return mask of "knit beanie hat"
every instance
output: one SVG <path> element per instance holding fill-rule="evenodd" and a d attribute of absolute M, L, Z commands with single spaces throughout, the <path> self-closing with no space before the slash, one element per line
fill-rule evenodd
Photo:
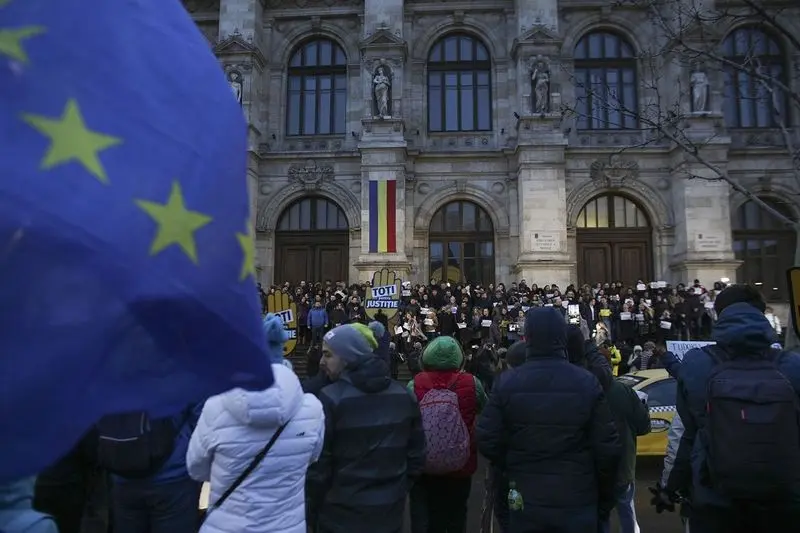
<path fill-rule="evenodd" d="M 269 313 L 262 319 L 262 327 L 265 337 L 268 357 L 272 363 L 282 363 L 284 359 L 283 356 L 283 349 L 284 345 L 288 339 L 288 333 L 285 328 L 283 320 L 277 315 Z"/>
<path fill-rule="evenodd" d="M 433 339 L 425 348 L 422 355 L 422 366 L 427 369 L 444 370 L 455 370 L 460 369 L 464 359 L 463 352 L 460 345 L 453 337 L 447 336 L 441 336 Z"/>
<path fill-rule="evenodd" d="M 368 324 L 369 329 L 372 330 L 376 338 L 376 339 L 380 340 L 384 335 L 386 331 L 385 327 L 379 321 L 373 321 Z"/>
<path fill-rule="evenodd" d="M 352 323 L 339 326 L 329 331 L 323 338 L 324 343 L 329 347 L 333 354 L 344 360 L 347 366 L 353 366 L 370 357 L 374 356 L 373 351 L 377 348 L 378 343 L 372 330 L 368 327 L 359 323 Z"/>

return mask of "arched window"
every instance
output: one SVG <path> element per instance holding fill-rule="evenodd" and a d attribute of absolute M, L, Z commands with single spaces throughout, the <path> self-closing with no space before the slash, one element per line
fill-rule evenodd
<path fill-rule="evenodd" d="M 574 72 L 577 110 L 577 126 L 581 129 L 599 130 L 634 129 L 638 126 L 637 79 L 637 66 L 634 50 L 630 43 L 615 33 L 604 31 L 596 31 L 583 36 L 578 42 L 574 52 Z"/>
<path fill-rule="evenodd" d="M 785 55 L 780 43 L 759 27 L 741 27 L 730 33 L 723 42 L 723 54 L 726 59 L 736 65 L 726 64 L 723 69 L 725 78 L 724 89 L 724 112 L 726 124 L 730 127 L 739 128 L 763 128 L 789 125 L 790 118 L 787 113 L 786 95 L 772 80 L 786 84 Z"/>
<path fill-rule="evenodd" d="M 788 300 L 786 270 L 792 266 L 796 239 L 794 231 L 786 223 L 762 208 L 751 199 L 738 208 L 734 214 L 732 222 L 733 248 L 737 259 L 743 261 L 737 271 L 737 282 L 751 284 L 759 287 L 767 300 L 773 301 Z M 761 198 L 769 205 L 791 220 L 793 215 L 788 205 L 771 199 Z"/>
<path fill-rule="evenodd" d="M 462 34 L 452 34 L 442 38 L 434 44 L 428 57 L 428 128 L 430 132 L 491 131 L 491 59 L 485 45 L 474 37 Z"/>
<path fill-rule="evenodd" d="M 332 201 L 319 197 L 309 197 L 298 200 L 286 208 L 282 214 L 277 225 L 277 232 L 339 231 L 348 231 L 348 223 L 345 215 L 341 208 Z"/>
<path fill-rule="evenodd" d="M 318 37 L 299 46 L 292 56 L 288 68 L 287 132 L 289 136 L 310 135 L 343 134 L 346 129 L 347 79 L 346 57 L 342 48 L 332 40 Z"/>
<path fill-rule="evenodd" d="M 487 212 L 474 203 L 466 201 L 455 201 L 442 206 L 432 217 L 429 233 L 430 267 L 430 278 L 455 283 L 467 281 L 486 284 L 494 282 L 494 228 L 490 217 Z"/>
<path fill-rule="evenodd" d="M 626 197 L 608 194 L 597 197 L 587 203 L 578 215 L 576 226 L 582 229 L 631 228 L 649 228 L 649 222 L 645 214 L 636 203 Z"/>

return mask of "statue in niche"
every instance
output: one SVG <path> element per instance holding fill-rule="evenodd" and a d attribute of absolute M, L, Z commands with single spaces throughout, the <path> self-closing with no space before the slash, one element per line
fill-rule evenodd
<path fill-rule="evenodd" d="M 695 113 L 701 113 L 708 112 L 709 88 L 709 84 L 707 76 L 704 72 L 698 70 L 692 73 L 690 78 L 691 92 L 691 111 Z"/>
<path fill-rule="evenodd" d="M 531 73 L 531 80 L 533 112 L 537 114 L 545 114 L 550 112 L 550 72 L 549 65 L 546 59 L 541 56 L 537 56 L 532 62 Z"/>
<path fill-rule="evenodd" d="M 373 89 L 374 99 L 377 111 L 377 115 L 383 118 L 389 118 L 391 115 L 390 102 L 391 104 L 391 80 L 390 76 L 387 72 L 387 68 L 384 64 L 377 68 L 372 81 L 373 85 Z"/>
<path fill-rule="evenodd" d="M 242 76 L 240 72 L 234 70 L 229 72 L 228 77 L 229 84 L 235 97 L 237 102 L 241 105 L 242 103 L 242 95 L 243 91 Z"/>

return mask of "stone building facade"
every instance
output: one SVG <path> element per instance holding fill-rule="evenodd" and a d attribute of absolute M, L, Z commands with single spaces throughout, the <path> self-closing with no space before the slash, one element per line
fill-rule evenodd
<path fill-rule="evenodd" d="M 718 167 L 793 218 L 799 214 L 796 177 L 781 128 L 759 115 L 758 104 L 732 104 L 722 76 L 707 71 L 705 93 L 692 94 L 697 67 L 669 61 L 659 68 L 662 76 L 646 77 L 642 51 L 658 38 L 650 13 L 591 0 L 186 0 L 185 4 L 239 90 L 250 129 L 249 166 L 260 280 L 265 283 L 336 278 L 352 281 L 370 279 L 375 270 L 387 266 L 412 281 L 447 278 L 507 283 L 521 278 L 541 284 L 646 279 L 673 282 L 728 278 L 761 283 L 775 300 L 787 293 L 781 269 L 790 264 L 795 235 L 725 182 L 704 180 Z M 599 108 L 598 97 L 581 94 L 583 76 L 604 76 L 615 98 L 639 111 L 670 100 L 686 111 L 679 126 L 703 138 L 702 163 L 622 112 Z M 767 31 L 764 35 L 775 47 L 789 84 L 798 84 L 800 51 Z M 720 48 L 728 36 L 763 31 L 740 23 L 737 27 L 717 28 Z M 792 125 L 800 122 L 796 106 L 786 105 Z M 377 92 L 379 70 L 388 82 Z M 800 35 L 800 19 L 788 20 Z"/>

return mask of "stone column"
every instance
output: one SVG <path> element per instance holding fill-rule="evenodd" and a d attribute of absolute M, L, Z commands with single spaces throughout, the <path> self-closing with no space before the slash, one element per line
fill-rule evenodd
<path fill-rule="evenodd" d="M 258 147 L 266 130 L 266 92 L 267 82 L 265 73 L 267 36 L 264 27 L 264 13 L 261 0 L 220 0 L 219 27 L 219 40 L 214 50 L 229 81 L 238 80 L 241 85 L 241 103 L 243 112 L 248 124 L 248 146 L 247 169 L 248 190 L 251 204 L 250 222 L 255 232 L 256 214 L 256 206 L 258 199 L 259 162 Z M 256 260 L 260 281 L 267 283 L 271 278 L 271 259 L 267 251 L 273 248 L 273 235 L 257 234 L 257 255 Z"/>
<path fill-rule="evenodd" d="M 519 125 L 517 153 L 517 193 L 519 217 L 519 255 L 514 270 L 516 278 L 540 284 L 555 283 L 565 288 L 573 279 L 574 262 L 570 258 L 567 235 L 565 156 L 566 139 L 560 130 L 558 117 L 522 117 Z"/>
<path fill-rule="evenodd" d="M 362 126 L 360 141 L 362 185 L 361 190 L 362 213 L 361 252 L 355 265 L 361 280 L 368 280 L 377 269 L 388 268 L 397 272 L 406 281 L 411 268 L 407 253 L 406 186 L 406 146 L 402 102 L 407 45 L 403 38 L 403 0 L 365 0 L 363 34 L 361 44 L 363 105 Z M 375 93 L 375 80 L 379 70 L 388 80 L 388 106 L 384 113 L 380 112 Z"/>
<path fill-rule="evenodd" d="M 674 241 L 670 266 L 674 282 L 692 283 L 695 278 L 708 287 L 722 278 L 735 279 L 736 270 L 740 263 L 735 258 L 732 248 L 730 201 L 730 185 L 719 178 L 715 172 L 688 155 L 682 148 L 676 146 L 672 160 L 672 205 L 676 216 L 674 232 Z M 713 135 L 713 122 L 719 117 L 696 117 L 689 120 L 689 130 L 692 136 L 707 135 L 705 139 L 698 137 L 693 140 L 701 147 L 701 158 L 725 171 L 729 140 L 724 137 Z"/>

